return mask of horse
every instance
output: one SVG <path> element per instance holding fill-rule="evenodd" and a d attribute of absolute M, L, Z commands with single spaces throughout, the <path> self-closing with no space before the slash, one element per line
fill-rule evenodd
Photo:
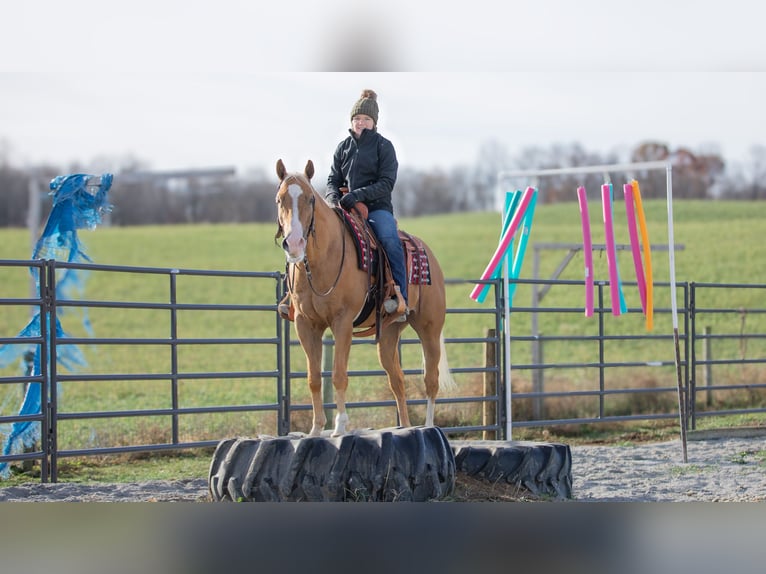
<path fill-rule="evenodd" d="M 287 259 L 286 273 L 287 285 L 294 311 L 294 327 L 307 360 L 307 371 L 313 411 L 312 427 L 309 436 L 320 436 L 326 423 L 321 390 L 322 349 L 324 332 L 329 328 L 334 336 L 334 356 L 332 368 L 332 380 L 337 411 L 331 436 L 345 435 L 350 421 L 346 411 L 345 396 L 348 385 L 348 362 L 353 338 L 356 334 L 354 324 L 365 305 L 370 285 L 370 274 L 357 264 L 356 246 L 338 208 L 331 207 L 315 190 L 311 181 L 314 174 L 314 163 L 309 159 L 303 172 L 288 173 L 281 159 L 275 164 L 279 185 L 276 197 L 278 230 L 275 239 L 284 238 L 281 244 Z M 439 389 L 455 386 L 447 362 L 443 331 L 446 313 L 446 299 L 443 272 L 431 249 L 416 237 L 408 236 L 418 241 L 427 254 L 431 281 L 427 284 L 409 285 L 409 311 L 405 322 L 381 321 L 377 334 L 377 353 L 380 364 L 387 374 L 388 383 L 395 399 L 400 426 L 411 427 L 405 395 L 404 374 L 401 367 L 398 345 L 402 331 L 409 324 L 418 335 L 422 348 L 427 402 L 425 426 L 434 427 L 435 402 Z M 372 312 L 357 328 L 374 327 L 382 314 Z"/>

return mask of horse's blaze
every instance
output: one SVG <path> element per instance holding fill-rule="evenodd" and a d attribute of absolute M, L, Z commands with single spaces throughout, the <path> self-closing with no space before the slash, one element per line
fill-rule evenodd
<path fill-rule="evenodd" d="M 285 238 L 283 242 L 283 247 L 290 263 L 294 263 L 303 260 L 306 244 L 304 229 L 299 217 L 298 201 L 302 192 L 300 186 L 296 185 L 290 185 L 288 189 L 288 193 L 292 200 L 291 218 L 288 227 L 285 231 Z"/>

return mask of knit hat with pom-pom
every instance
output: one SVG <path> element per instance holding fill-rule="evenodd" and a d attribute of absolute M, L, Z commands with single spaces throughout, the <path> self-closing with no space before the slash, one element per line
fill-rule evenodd
<path fill-rule="evenodd" d="M 351 118 L 359 114 L 363 114 L 371 117 L 377 126 L 379 110 L 377 102 L 377 94 L 373 90 L 365 89 L 362 93 L 360 98 L 354 105 L 351 110 Z"/>

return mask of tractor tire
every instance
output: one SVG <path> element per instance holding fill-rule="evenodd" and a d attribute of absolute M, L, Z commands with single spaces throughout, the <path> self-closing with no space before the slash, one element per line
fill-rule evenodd
<path fill-rule="evenodd" d="M 572 499 L 571 451 L 568 445 L 553 443 L 542 443 L 523 441 L 452 441 L 451 445 L 455 459 L 456 471 L 491 482 L 503 481 L 526 489 L 535 496 L 548 496 L 559 499 Z"/>
<path fill-rule="evenodd" d="M 291 435 L 279 437 L 240 438 L 223 440 L 217 446 L 210 466 L 208 483 L 210 498 L 214 501 L 276 502 L 281 501 L 423 501 L 443 499 L 453 492 L 455 484 L 455 461 L 453 452 L 443 432 L 437 427 L 396 428 L 364 431 L 337 437 Z"/>

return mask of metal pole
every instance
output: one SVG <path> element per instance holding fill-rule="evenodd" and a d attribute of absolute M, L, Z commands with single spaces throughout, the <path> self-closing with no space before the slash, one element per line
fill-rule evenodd
<path fill-rule="evenodd" d="M 508 275 L 508 258 L 506 257 L 504 263 L 503 277 L 504 309 L 504 317 L 505 327 L 503 330 L 505 347 L 504 351 L 506 378 L 507 383 L 505 390 L 506 411 L 507 415 L 506 420 L 506 440 L 512 440 L 512 408 L 511 401 L 512 393 L 511 388 L 512 384 L 511 373 L 510 325 L 510 302 L 509 297 L 510 293 Z"/>
<path fill-rule="evenodd" d="M 533 342 L 533 362 L 536 368 L 532 371 L 533 383 L 533 392 L 537 394 L 533 399 L 533 419 L 540 420 L 543 418 L 543 398 L 541 395 L 544 390 L 544 375 L 541 366 L 544 362 L 542 334 L 538 332 Z"/>
<path fill-rule="evenodd" d="M 487 342 L 485 345 L 485 364 L 486 370 L 483 377 L 483 397 L 490 398 L 494 400 L 485 400 L 482 407 L 482 425 L 485 427 L 496 425 L 497 421 L 497 384 L 499 372 L 498 374 L 494 368 L 497 364 L 496 345 L 497 330 L 493 329 L 487 329 L 486 334 Z M 482 433 L 483 440 L 495 440 L 499 439 L 497 430 L 491 432 L 485 429 Z"/>
<path fill-rule="evenodd" d="M 668 161 L 650 161 L 646 162 L 641 162 L 621 164 L 586 166 L 537 170 L 525 170 L 501 172 L 497 175 L 500 179 L 516 177 L 544 176 L 551 175 L 577 174 L 621 172 L 633 171 L 631 170 L 670 168 Z"/>
<path fill-rule="evenodd" d="M 673 332 L 675 351 L 675 360 L 677 377 L 679 413 L 680 430 L 684 463 L 688 463 L 686 427 L 686 402 L 684 398 L 684 392 L 682 380 L 678 326 L 678 319 L 674 251 L 673 211 L 672 206 L 672 165 L 667 164 L 666 171 L 667 193 L 667 203 L 669 259 L 671 301 Z"/>
<path fill-rule="evenodd" d="M 705 362 L 704 373 L 704 383 L 707 390 L 706 401 L 707 406 L 712 406 L 713 402 L 712 390 L 713 382 L 712 363 L 712 346 L 710 337 L 713 331 L 709 325 L 704 328 L 704 336 L 705 336 L 703 345 L 704 353 L 703 357 Z"/>
<path fill-rule="evenodd" d="M 177 281 L 178 269 L 173 269 L 170 273 L 169 278 L 170 302 L 171 306 L 170 311 L 170 334 L 171 372 L 170 379 L 171 405 L 173 413 L 171 417 L 171 439 L 173 444 L 178 444 L 179 440 L 179 414 L 178 416 L 179 403 L 178 380 L 179 382 L 178 367 L 178 334 Z"/>

